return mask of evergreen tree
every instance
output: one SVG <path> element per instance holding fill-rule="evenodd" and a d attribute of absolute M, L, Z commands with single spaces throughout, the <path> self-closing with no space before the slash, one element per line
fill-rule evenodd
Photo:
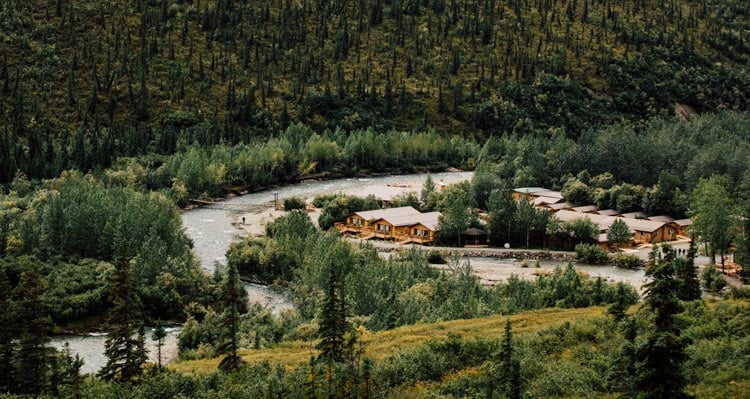
<path fill-rule="evenodd" d="M 628 298 L 628 294 L 626 285 L 622 282 L 618 282 L 613 301 L 606 311 L 611 314 L 616 322 L 620 321 L 625 317 L 626 313 L 625 313 L 629 306 L 630 302 Z"/>
<path fill-rule="evenodd" d="M 346 319 L 347 312 L 344 280 L 349 267 L 348 262 L 351 256 L 348 244 L 339 241 L 326 255 L 324 266 L 327 273 L 325 291 L 325 296 L 320 312 L 320 323 L 318 329 L 318 334 L 321 340 L 318 346 L 320 353 L 319 359 L 340 362 L 344 360 L 345 354 L 345 337 L 350 328 L 349 323 Z"/>
<path fill-rule="evenodd" d="M 510 320 L 507 320 L 505 325 L 504 336 L 501 344 L 498 368 L 500 373 L 499 378 L 499 384 L 503 397 L 510 399 L 520 399 L 522 393 L 521 386 L 522 382 L 521 377 L 520 363 L 516 357 L 513 347 L 512 330 Z"/>
<path fill-rule="evenodd" d="M 666 244 L 662 249 L 664 256 L 659 252 L 656 246 L 649 256 L 649 262 L 646 268 L 645 275 L 651 278 L 650 282 L 644 285 L 646 295 L 645 300 L 646 305 L 654 312 L 655 316 L 654 322 L 657 330 L 670 332 L 676 331 L 675 318 L 674 316 L 682 311 L 682 305 L 676 295 L 678 284 L 675 274 L 674 262 L 676 257 L 673 249 Z"/>
<path fill-rule="evenodd" d="M 422 210 L 426 211 L 430 211 L 434 209 L 435 204 L 433 199 L 436 187 L 431 175 L 428 175 L 425 180 L 420 194 L 420 201 L 422 205 Z"/>
<path fill-rule="evenodd" d="M 339 362 L 344 360 L 344 350 L 345 336 L 349 328 L 349 325 L 346 319 L 347 313 L 344 294 L 344 276 L 341 269 L 334 266 L 329 269 L 328 273 L 325 298 L 321 310 L 320 318 L 319 333 L 321 340 L 317 347 L 321 352 L 318 358 Z"/>
<path fill-rule="evenodd" d="M 676 315 L 682 311 L 682 306 L 677 296 L 678 283 L 675 277 L 674 263 L 675 259 L 674 252 L 671 248 L 667 248 L 663 259 L 656 249 L 652 252 L 645 274 L 653 280 L 643 286 L 646 290 L 645 303 L 654 314 L 654 327 L 649 333 L 645 340 L 637 349 L 637 360 L 636 386 L 641 398 L 653 399 L 684 398 L 691 397 L 684 392 L 687 382 L 682 372 L 682 364 L 687 358 L 685 348 L 687 344 L 686 340 L 680 337 L 680 328 L 675 319 Z"/>
<path fill-rule="evenodd" d="M 49 309 L 42 298 L 47 288 L 46 284 L 37 269 L 21 273 L 20 284 L 14 289 L 16 322 L 18 326 L 18 351 L 14 359 L 16 391 L 23 394 L 38 394 L 44 392 L 46 388 L 48 367 L 51 360 L 51 349 L 46 346 L 49 340 L 48 335 L 52 330 L 52 322 Z"/>
<path fill-rule="evenodd" d="M 157 342 L 157 368 L 160 369 L 162 368 L 162 349 L 164 344 L 164 340 L 167 335 L 166 331 L 161 320 L 158 320 L 157 324 L 152 333 L 151 339 Z"/>
<path fill-rule="evenodd" d="M 238 354 L 238 333 L 241 314 L 247 313 L 247 293 L 241 285 L 237 268 L 235 264 L 231 263 L 228 267 L 221 298 L 221 305 L 224 309 L 221 322 L 221 333 L 217 347 L 217 352 L 226 355 L 218 365 L 221 370 L 228 371 L 236 369 L 241 365 L 242 361 Z"/>
<path fill-rule="evenodd" d="M 82 397 L 82 386 L 83 379 L 80 372 L 85 361 L 77 354 L 73 355 L 68 343 L 66 342 L 63 350 L 58 355 L 61 367 L 59 371 L 60 375 L 59 381 L 60 385 L 57 389 L 60 395 L 67 398 L 77 399 Z"/>
<path fill-rule="evenodd" d="M 612 370 L 610 374 L 610 383 L 613 389 L 625 393 L 625 397 L 630 398 L 637 398 L 637 392 L 636 386 L 637 364 L 636 340 L 638 333 L 638 327 L 635 318 L 630 317 L 625 319 L 621 326 L 621 330 L 624 340 L 623 344 L 619 348 L 618 353 L 612 364 Z"/>
<path fill-rule="evenodd" d="M 14 340 L 16 323 L 14 319 L 11 286 L 4 269 L 0 266 L 0 327 L 0 360 L 0 393 L 5 393 L 10 392 L 12 388 L 13 366 L 12 360 L 16 347 Z"/>
<path fill-rule="evenodd" d="M 696 300 L 701 298 L 701 293 L 700 282 L 694 260 L 696 253 L 696 247 L 692 238 L 685 258 L 677 258 L 675 261 L 675 272 L 676 278 L 679 284 L 677 295 L 680 300 L 687 301 Z"/>
<path fill-rule="evenodd" d="M 99 376 L 107 380 L 129 382 L 137 380 L 142 372 L 142 367 L 148 358 L 145 347 L 145 334 L 142 305 L 132 280 L 130 270 L 130 263 L 126 256 L 120 256 L 115 265 L 115 271 L 110 280 L 110 296 L 113 306 L 109 313 L 107 322 L 110 332 L 105 343 L 105 354 L 107 358 L 107 363 L 99 372 Z"/>

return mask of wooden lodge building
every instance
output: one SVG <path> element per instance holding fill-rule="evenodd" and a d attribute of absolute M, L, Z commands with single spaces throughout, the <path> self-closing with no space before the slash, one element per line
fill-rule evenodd
<path fill-rule="evenodd" d="M 336 223 L 335 227 L 342 233 L 355 235 L 362 239 L 378 238 L 388 240 L 394 240 L 401 244 L 409 243 L 428 244 L 434 242 L 440 212 L 422 213 L 410 206 L 403 207 L 356 212 L 346 217 L 344 222 Z"/>
<path fill-rule="evenodd" d="M 570 210 L 560 210 L 553 215 L 562 222 L 569 222 L 578 219 L 587 218 L 599 226 L 599 235 L 598 242 L 599 246 L 606 249 L 608 245 L 606 233 L 616 219 L 622 220 L 628 227 L 633 234 L 632 241 L 634 245 L 649 243 L 658 243 L 677 239 L 677 229 L 671 224 L 654 220 L 630 218 L 622 216 L 613 216 L 603 215 L 596 213 L 590 213 L 578 212 Z"/>
<path fill-rule="evenodd" d="M 691 223 L 690 219 L 675 220 L 669 216 L 663 215 L 648 217 L 642 212 L 633 212 L 621 214 L 614 210 L 608 209 L 600 210 L 596 205 L 588 205 L 575 207 L 565 201 L 561 193 L 540 187 L 527 187 L 513 190 L 512 196 L 516 200 L 526 200 L 531 202 L 535 207 L 549 210 L 559 221 L 568 222 L 576 219 L 587 218 L 599 226 L 598 245 L 606 250 L 608 246 L 606 234 L 616 217 L 626 223 L 633 235 L 631 245 L 636 245 L 650 243 L 658 243 L 675 240 L 680 236 L 688 236 L 688 228 Z"/>

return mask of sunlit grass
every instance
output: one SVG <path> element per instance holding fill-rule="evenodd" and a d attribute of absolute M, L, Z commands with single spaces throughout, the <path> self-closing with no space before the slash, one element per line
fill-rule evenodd
<path fill-rule="evenodd" d="M 376 332 L 366 332 L 362 340 L 366 355 L 376 360 L 385 358 L 400 351 L 413 349 L 431 339 L 444 339 L 451 333 L 467 338 L 502 337 L 506 319 L 511 319 L 514 334 L 521 335 L 566 322 L 574 323 L 602 316 L 605 310 L 604 306 L 576 309 L 547 309 L 525 312 L 509 316 L 501 315 L 472 319 L 419 324 L 401 327 L 391 330 Z M 315 342 L 294 341 L 280 344 L 272 348 L 259 350 L 245 349 L 240 352 L 242 359 L 247 363 L 262 362 L 281 363 L 291 368 L 307 361 L 318 353 L 315 349 Z M 183 361 L 172 364 L 171 368 L 180 372 L 204 374 L 215 371 L 221 358 L 211 358 L 198 360 Z"/>

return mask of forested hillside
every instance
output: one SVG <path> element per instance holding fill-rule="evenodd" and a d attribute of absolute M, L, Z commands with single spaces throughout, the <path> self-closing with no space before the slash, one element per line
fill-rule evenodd
<path fill-rule="evenodd" d="M 18 168 L 33 178 L 55 176 L 67 168 L 90 169 L 109 164 L 116 156 L 174 152 L 182 143 L 231 144 L 269 137 L 293 122 L 301 122 L 318 132 L 339 126 L 346 132 L 371 126 L 378 131 L 437 129 L 440 134 L 482 138 L 507 132 L 523 134 L 538 130 L 560 129 L 575 138 L 588 128 L 623 121 L 640 125 L 647 117 L 673 115 L 676 102 L 700 112 L 747 109 L 750 84 L 750 3 L 740 0 L 305 0 L 290 1 L 174 0 L 97 1 L 87 0 L 5 0 L 0 3 L 0 181 L 10 182 Z"/>

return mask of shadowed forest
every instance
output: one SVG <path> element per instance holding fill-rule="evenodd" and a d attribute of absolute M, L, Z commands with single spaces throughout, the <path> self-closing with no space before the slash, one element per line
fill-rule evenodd
<path fill-rule="evenodd" d="M 482 140 L 492 135 L 558 131 L 574 139 L 593 127 L 622 122 L 642 126 L 650 117 L 674 115 L 676 105 L 682 114 L 748 109 L 750 34 L 750 7 L 745 1 L 693 0 L 415 0 L 193 1 L 137 0 L 130 2 L 11 0 L 0 3 L 0 87 L 1 148 L 0 181 L 9 182 L 18 168 L 31 178 L 53 177 L 69 167 L 85 171 L 109 165 L 119 156 L 172 153 L 188 144 L 236 144 L 268 139 L 293 122 L 301 122 L 318 133 L 339 127 L 346 133 L 371 127 L 379 132 L 436 130 L 440 134 Z"/>

